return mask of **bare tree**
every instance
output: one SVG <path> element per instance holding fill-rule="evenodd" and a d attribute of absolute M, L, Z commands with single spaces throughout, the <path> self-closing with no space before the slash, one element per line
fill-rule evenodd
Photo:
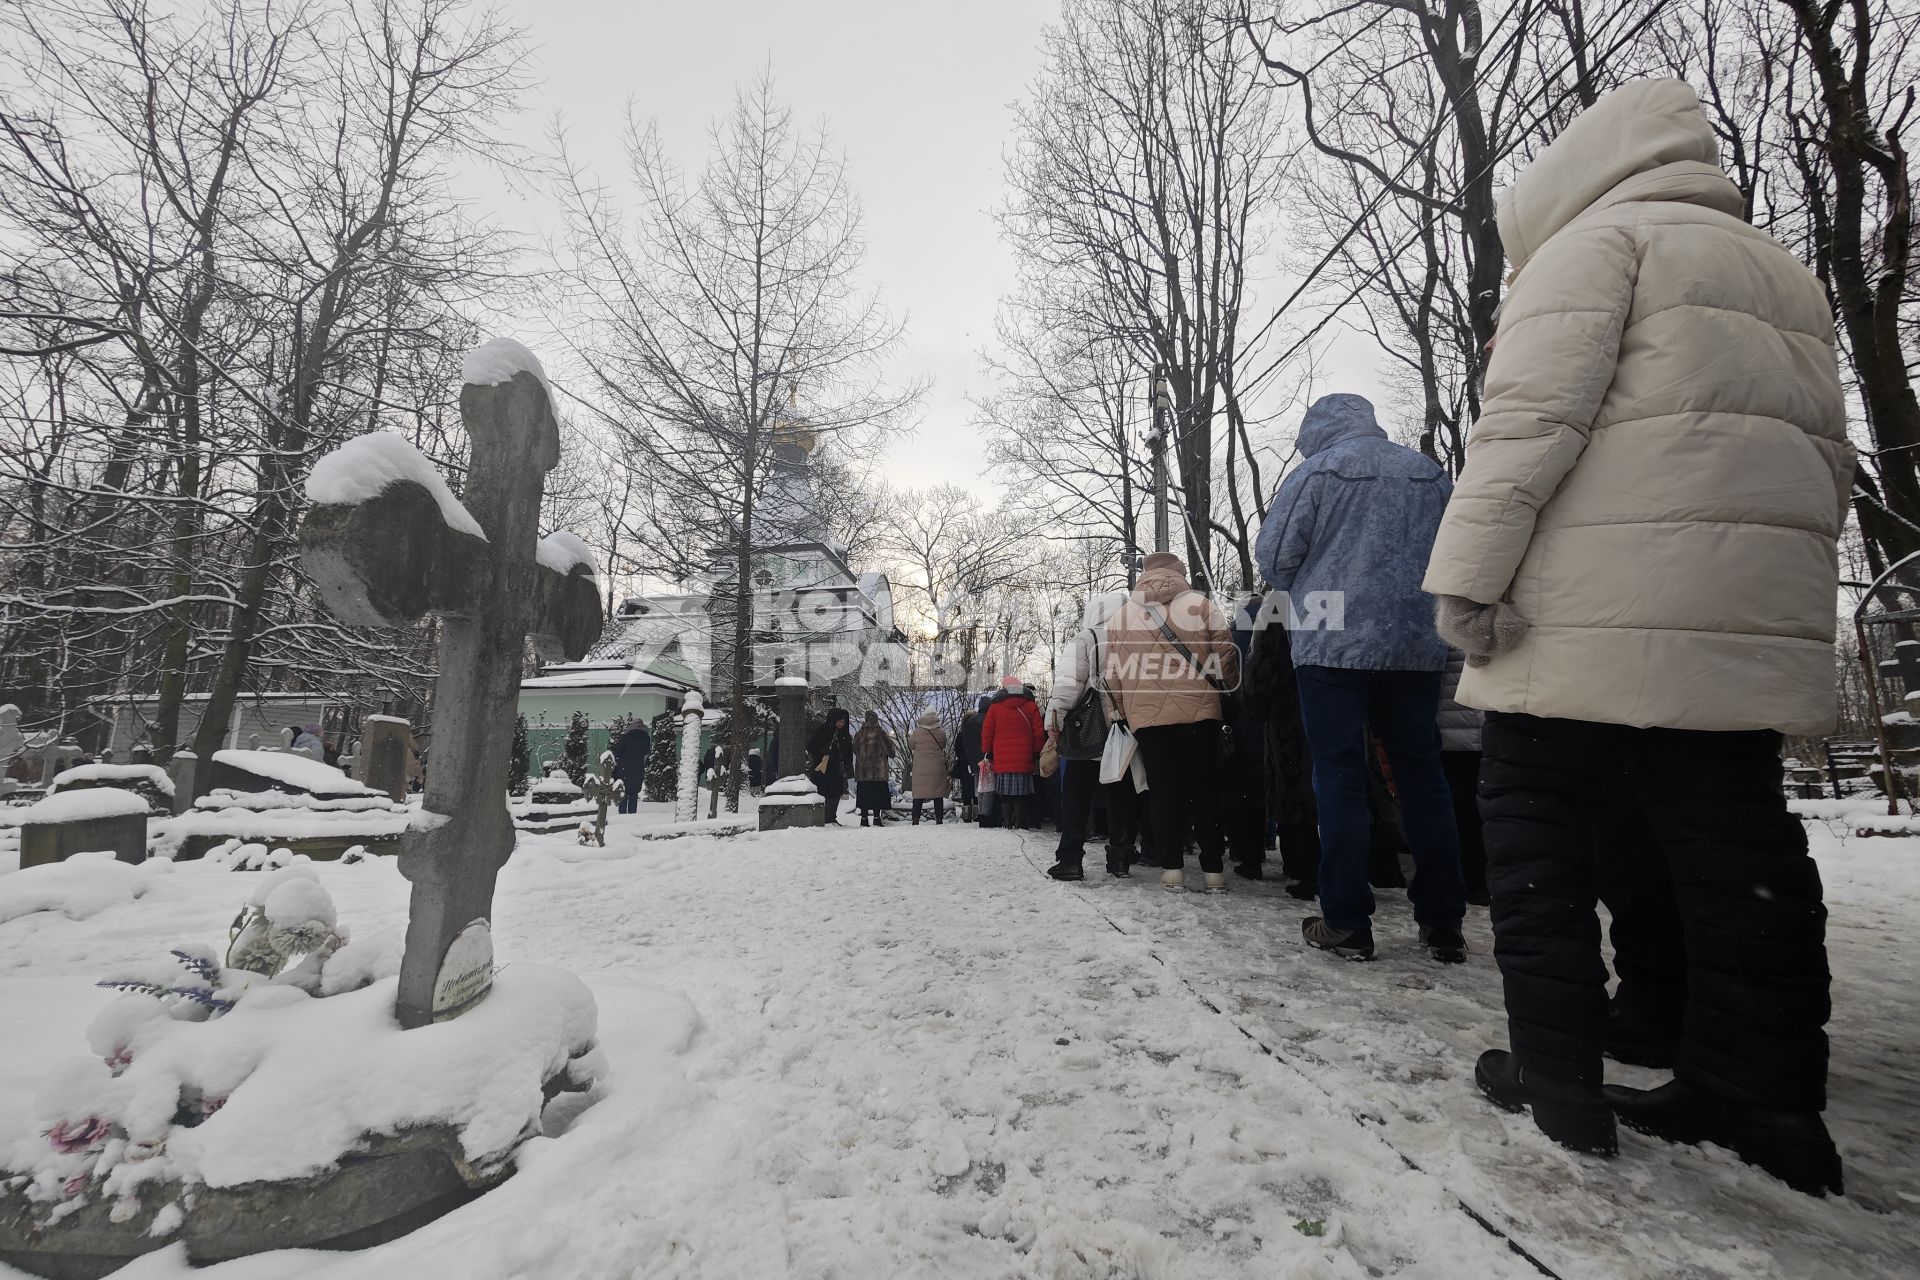
<path fill-rule="evenodd" d="M 1092 359 L 1110 374 L 1116 361 L 1130 359 L 1144 379 L 1158 371 L 1167 379 L 1173 406 L 1169 445 L 1184 511 L 1188 559 L 1198 574 L 1214 578 L 1213 539 L 1217 532 L 1229 542 L 1237 575 L 1252 580 L 1251 533 L 1264 513 L 1264 496 L 1250 466 L 1253 424 L 1237 377 L 1258 346 L 1241 325 L 1252 265 L 1281 194 L 1289 158 L 1275 101 L 1260 85 L 1260 64 L 1235 30 L 1234 10 L 1222 0 L 1066 0 L 1060 22 L 1044 36 L 1045 68 L 1017 115 L 1018 140 L 1008 162 L 1009 200 L 1001 215 L 1003 234 L 1018 255 L 1022 277 L 1007 334 L 1064 333 L 1114 348 Z M 1030 392 L 1035 378 L 1051 377 L 1064 388 L 1090 386 L 1086 372 L 1052 367 L 1060 352 L 1048 344 L 1014 341 L 1005 354 Z M 1214 520 L 1216 479 L 1228 486 L 1230 523 Z M 1229 440 L 1242 465 L 1218 468 L 1216 439 Z M 1123 449 L 1109 470 L 1125 475 Z"/>
<path fill-rule="evenodd" d="M 864 253 L 860 210 L 824 128 L 803 135 L 774 93 L 770 69 L 737 96 L 732 113 L 714 128 L 710 161 L 690 182 L 669 157 L 657 126 L 628 122 L 628 151 L 637 212 L 632 219 L 563 157 L 560 187 L 569 215 L 569 273 L 582 319 L 570 338 L 590 384 L 587 405 L 643 464 L 649 488 L 625 534 L 646 569 L 688 579 L 714 570 L 716 670 L 723 674 L 733 730 L 731 759 L 744 759 L 752 687 L 754 547 L 767 529 L 786 539 L 816 531 L 782 528 L 802 513 L 764 507 L 785 450 L 863 450 L 902 421 L 920 391 L 887 389 L 877 371 L 901 330 L 856 278 Z M 728 785 L 728 808 L 738 808 L 738 771 Z"/>

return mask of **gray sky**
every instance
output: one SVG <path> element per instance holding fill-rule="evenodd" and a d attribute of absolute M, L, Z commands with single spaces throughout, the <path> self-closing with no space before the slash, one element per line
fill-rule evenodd
<path fill-rule="evenodd" d="M 851 182 L 864 207 L 870 248 L 863 276 L 909 324 L 894 376 L 933 379 L 919 431 L 890 450 L 884 470 L 897 487 L 952 481 L 980 488 L 981 449 L 969 422 L 968 394 L 982 388 L 977 353 L 990 339 L 997 300 L 1012 284 L 1012 264 L 989 216 L 1002 188 L 1002 150 L 1012 137 L 1010 105 L 1036 73 L 1040 28 L 1057 13 L 1057 0 L 974 0 L 972 4 L 939 6 L 886 0 L 832 0 L 828 4 L 741 0 L 724 6 L 657 0 L 503 0 L 502 13 L 526 29 L 536 49 L 535 74 L 542 80 L 516 130 L 520 142 L 539 146 L 556 112 L 566 125 L 570 148 L 612 188 L 625 185 L 620 137 L 630 99 L 639 118 L 658 118 L 669 146 L 694 168 L 705 155 L 707 126 L 771 57 L 778 93 L 808 125 L 823 119 L 849 160 Z M 554 206 L 538 194 L 483 200 L 510 224 L 531 232 L 553 224 Z"/>

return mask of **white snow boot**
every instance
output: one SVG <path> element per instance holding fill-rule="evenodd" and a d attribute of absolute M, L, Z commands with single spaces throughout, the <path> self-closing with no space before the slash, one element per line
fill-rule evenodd
<path fill-rule="evenodd" d="M 1184 890 L 1184 872 L 1180 869 L 1163 870 L 1161 878 L 1161 885 L 1163 889 L 1176 892 Z"/>
<path fill-rule="evenodd" d="M 1221 872 L 1205 872 L 1204 877 L 1205 893 L 1226 893 L 1229 887 L 1226 874 Z"/>

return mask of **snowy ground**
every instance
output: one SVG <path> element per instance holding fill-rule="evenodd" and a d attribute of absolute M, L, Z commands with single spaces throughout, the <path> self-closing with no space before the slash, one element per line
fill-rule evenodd
<path fill-rule="evenodd" d="M 1231 896 L 1167 895 L 1145 880 L 1058 885 L 1040 878 L 1053 839 L 956 826 L 643 840 L 663 815 L 617 819 L 606 851 L 579 849 L 563 836 L 526 839 L 501 879 L 498 956 L 569 966 L 593 987 L 615 1075 L 588 1100 L 559 1102 L 508 1185 L 404 1240 L 361 1254 L 283 1253 L 190 1273 L 173 1250 L 122 1271 L 130 1278 L 620 1277 L 1017 1277 L 1421 1277 L 1883 1277 L 1920 1275 L 1920 1028 L 1911 993 L 1920 988 L 1920 838 L 1849 838 L 1842 822 L 1812 824 L 1829 892 L 1836 1009 L 1832 1125 L 1848 1163 L 1849 1198 L 1821 1203 L 1798 1196 L 1719 1153 L 1667 1148 L 1629 1134 L 1613 1165 L 1567 1155 L 1473 1095 L 1472 1059 L 1504 1036 L 1483 911 L 1471 923 L 1472 963 L 1441 968 L 1416 951 L 1405 903 L 1383 894 L 1380 962 L 1354 966 L 1300 950 L 1297 905 L 1272 886 L 1237 883 Z M 224 930 L 258 874 L 185 864 L 151 875 L 141 898 L 96 894 L 85 920 L 45 911 L 8 917 L 9 877 L 0 874 L 0 1131 L 15 1130 L 47 1065 L 83 1051 L 82 1027 L 108 996 L 88 984 L 103 971 Z M 406 887 L 389 861 L 319 872 L 355 930 L 400 924 Z"/>

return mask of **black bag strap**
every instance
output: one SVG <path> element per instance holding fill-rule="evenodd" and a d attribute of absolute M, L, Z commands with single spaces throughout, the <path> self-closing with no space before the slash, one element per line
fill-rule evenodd
<path fill-rule="evenodd" d="M 1223 695 L 1228 692 L 1224 682 L 1207 672 L 1203 671 L 1191 651 L 1171 626 L 1167 618 L 1156 610 L 1155 606 L 1149 603 L 1144 605 L 1150 616 L 1156 623 L 1161 634 L 1190 666 L 1205 679 L 1216 692 Z"/>

